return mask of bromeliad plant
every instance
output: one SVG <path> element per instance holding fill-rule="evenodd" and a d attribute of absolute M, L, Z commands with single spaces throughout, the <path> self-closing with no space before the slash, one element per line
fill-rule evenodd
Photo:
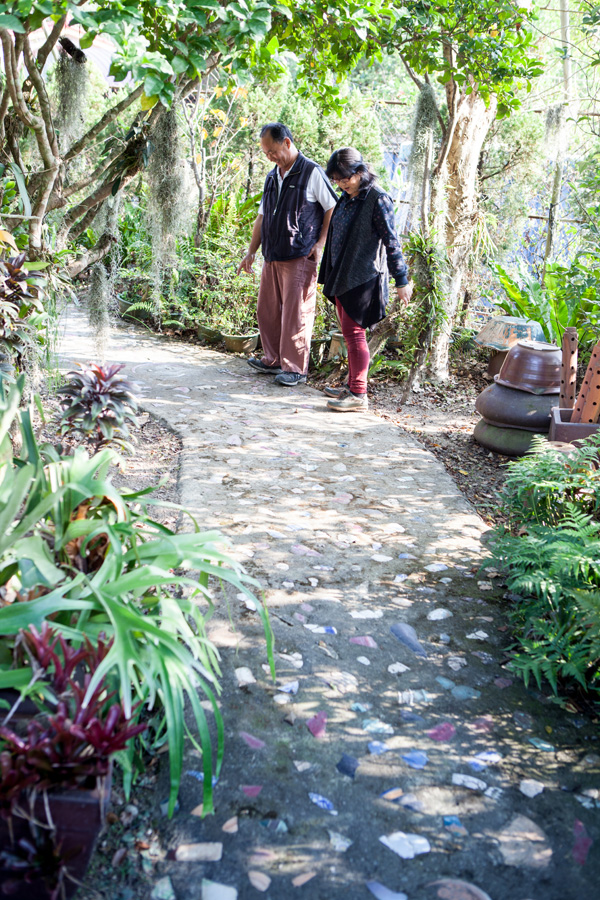
<path fill-rule="evenodd" d="M 220 771 L 223 755 L 223 723 L 217 703 L 220 670 L 218 652 L 206 635 L 206 618 L 214 606 L 209 580 L 229 583 L 252 598 L 250 588 L 257 585 L 228 554 L 224 539 L 218 532 L 201 533 L 193 517 L 191 532 L 178 534 L 151 519 L 146 491 L 120 494 L 107 477 L 114 453 L 104 449 L 90 458 L 82 448 L 63 458 L 52 446 L 37 444 L 28 410 L 17 411 L 23 384 L 21 378 L 15 385 L 3 385 L 0 413 L 0 449 L 5 448 L 11 422 L 18 414 L 23 438 L 21 456 L 0 466 L 0 645 L 12 647 L 20 630 L 33 626 L 39 631 L 47 621 L 72 643 L 111 641 L 88 685 L 81 705 L 86 709 L 100 685 L 114 682 L 125 717 L 137 717 L 144 708 L 155 711 L 156 728 L 150 739 L 154 746 L 168 745 L 171 783 L 168 812 L 173 813 L 180 783 L 186 734 L 202 752 L 204 775 L 204 811 L 212 811 L 212 777 Z M 0 686 L 23 689 L 31 673 L 7 660 L 0 662 Z M 131 784 L 136 753 L 132 742 L 117 758 L 124 768 L 126 787 Z M 272 636 L 266 610 L 255 600 L 265 631 L 269 661 L 273 669 Z M 200 696 L 208 698 L 216 726 L 216 762 L 206 713 Z M 187 698 L 196 734 L 188 728 L 183 714 Z"/>
<path fill-rule="evenodd" d="M 105 367 L 95 364 L 78 364 L 81 371 L 70 371 L 67 375 L 68 383 L 56 391 L 62 398 L 61 434 L 70 436 L 79 433 L 90 441 L 94 450 L 116 445 L 128 452 L 132 452 L 129 427 L 139 424 L 136 416 L 138 402 L 135 392 L 136 386 L 119 374 L 125 365 L 117 364 Z"/>

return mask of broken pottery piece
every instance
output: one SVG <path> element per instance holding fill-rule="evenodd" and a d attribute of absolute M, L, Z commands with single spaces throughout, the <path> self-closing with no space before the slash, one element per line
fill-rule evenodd
<path fill-rule="evenodd" d="M 552 855 L 552 850 L 542 829 L 530 819 L 518 814 L 504 829 L 494 835 L 498 841 L 504 863 L 509 866 L 533 868 L 545 868 L 550 862 Z"/>
<path fill-rule="evenodd" d="M 575 862 L 582 866 L 586 863 L 588 853 L 593 843 L 583 823 L 579 820 L 575 820 L 573 828 L 573 832 L 575 840 L 572 850 L 572 856 Z"/>
<path fill-rule="evenodd" d="M 225 885 L 205 879 L 203 879 L 201 885 L 201 900 L 237 900 L 238 894 L 237 889 L 233 887 Z"/>
<path fill-rule="evenodd" d="M 463 773 L 453 773 L 452 778 L 452 785 L 461 786 L 473 791 L 485 791 L 488 786 L 485 782 L 472 776 L 461 774 Z"/>
<path fill-rule="evenodd" d="M 376 881 L 370 881 L 365 883 L 365 885 L 372 895 L 379 900 L 408 900 L 407 895 L 401 892 L 395 892 Z"/>
<path fill-rule="evenodd" d="M 414 628 L 406 623 L 398 623 L 391 626 L 390 631 L 396 638 L 418 656 L 423 658 L 427 658 L 427 654 L 418 639 Z"/>
<path fill-rule="evenodd" d="M 327 713 L 324 711 L 319 711 L 316 715 L 309 719 L 306 724 L 308 729 L 316 739 L 320 739 L 324 737 L 326 733 L 327 717 Z"/>
<path fill-rule="evenodd" d="M 366 647 L 372 649 L 378 649 L 378 646 L 374 639 L 370 636 L 357 636 L 349 638 L 349 642 L 357 645 Z"/>
<path fill-rule="evenodd" d="M 341 693 L 349 693 L 358 691 L 358 680 L 352 673 L 343 672 L 334 672 L 318 675 L 321 679 Z"/>
<path fill-rule="evenodd" d="M 544 784 L 534 779 L 523 779 L 520 783 L 519 788 L 522 793 L 529 798 L 533 798 L 543 792 L 544 788 Z"/>
<path fill-rule="evenodd" d="M 407 671 L 411 671 L 409 667 L 399 662 L 397 662 L 388 666 L 388 672 L 391 674 L 402 674 Z"/>
<path fill-rule="evenodd" d="M 406 690 L 398 693 L 398 701 L 400 705 L 412 706 L 416 704 L 427 704 L 431 702 L 433 698 L 433 696 L 423 689 L 418 689 L 414 690 Z"/>
<path fill-rule="evenodd" d="M 456 730 L 452 724 L 448 722 L 443 722 L 427 733 L 430 738 L 438 742 L 449 741 L 454 737 Z"/>
<path fill-rule="evenodd" d="M 403 795 L 404 793 L 401 787 L 397 787 L 395 788 L 391 788 L 380 794 L 380 798 L 386 800 L 390 802 L 397 802 Z"/>
<path fill-rule="evenodd" d="M 150 895 L 150 900 L 176 900 L 176 896 L 170 878 L 167 876 L 160 879 L 155 885 Z"/>
<path fill-rule="evenodd" d="M 384 742 L 377 741 L 373 741 L 368 743 L 368 750 L 371 755 L 380 755 L 392 749 Z"/>
<path fill-rule="evenodd" d="M 432 573 L 442 572 L 448 569 L 448 566 L 442 563 L 432 563 L 424 567 L 425 571 Z"/>
<path fill-rule="evenodd" d="M 380 733 L 392 735 L 395 732 L 392 726 L 378 719 L 367 719 L 362 722 L 362 729 L 370 733 Z"/>
<path fill-rule="evenodd" d="M 406 753 L 401 754 L 401 758 L 412 768 L 419 769 L 423 769 L 429 761 L 427 754 L 422 751 L 413 750 Z"/>
<path fill-rule="evenodd" d="M 177 847 L 175 851 L 175 860 L 179 862 L 214 862 L 222 860 L 223 844 L 218 842 L 205 842 L 201 843 L 182 844 Z"/>
<path fill-rule="evenodd" d="M 463 667 L 467 666 L 467 660 L 464 658 L 455 656 L 447 658 L 447 665 L 454 671 L 459 671 Z"/>
<path fill-rule="evenodd" d="M 367 657 L 363 656 L 359 656 L 356 661 L 365 666 L 370 666 L 370 661 Z"/>
<path fill-rule="evenodd" d="M 431 621 L 437 621 L 446 619 L 452 617 L 453 613 L 449 610 L 444 608 L 436 608 L 427 614 L 427 619 Z"/>
<path fill-rule="evenodd" d="M 443 816 L 444 828 L 451 833 L 458 836 L 468 836 L 468 831 L 457 816 L 453 815 Z"/>
<path fill-rule="evenodd" d="M 335 816 L 339 815 L 332 802 L 324 796 L 314 792 L 309 792 L 308 795 L 311 801 L 320 808 L 326 811 Z"/>
<path fill-rule="evenodd" d="M 472 640 L 485 640 L 488 638 L 488 634 L 480 629 L 476 631 L 466 635 L 466 638 Z"/>
<path fill-rule="evenodd" d="M 351 778 L 355 778 L 355 773 L 359 766 L 359 761 L 355 758 L 344 753 L 335 768 L 342 774 Z"/>
<path fill-rule="evenodd" d="M 224 823 L 222 827 L 222 831 L 228 834 L 234 834 L 238 832 L 239 828 L 238 821 L 238 817 L 234 816 L 229 819 Z"/>
<path fill-rule="evenodd" d="M 385 846 L 404 859 L 412 859 L 419 855 L 429 853 L 431 848 L 428 840 L 420 835 L 399 831 L 388 835 L 381 836 L 379 839 Z"/>
<path fill-rule="evenodd" d="M 476 886 L 461 880 L 448 878 L 444 878 L 428 884 L 427 887 L 438 887 L 437 896 L 440 900 L 491 900 L 490 896 L 485 892 Z"/>
<path fill-rule="evenodd" d="M 330 838 L 330 843 L 333 850 L 340 853 L 346 852 L 353 843 L 353 841 L 338 832 L 328 830 Z"/>
<path fill-rule="evenodd" d="M 246 732 L 242 731 L 238 734 L 251 749 L 262 749 L 266 747 L 265 742 Z"/>
<path fill-rule="evenodd" d="M 437 676 L 435 680 L 445 690 L 452 690 L 456 686 L 454 681 L 448 679 L 443 676 Z"/>
<path fill-rule="evenodd" d="M 263 788 L 263 785 L 242 785 L 241 788 L 242 792 L 249 798 L 256 798 L 261 792 Z"/>
<path fill-rule="evenodd" d="M 317 873 L 314 871 L 310 871 L 299 875 L 292 879 L 292 885 L 295 887 L 301 887 L 309 881 L 316 877 Z"/>
<path fill-rule="evenodd" d="M 243 687 L 257 682 L 250 668 L 246 667 L 240 667 L 235 669 L 235 674 L 237 681 L 239 687 Z"/>
<path fill-rule="evenodd" d="M 452 696 L 459 700 L 465 700 L 476 699 L 481 696 L 481 692 L 469 686 L 464 685 L 460 685 L 452 688 L 451 692 Z"/>
<path fill-rule="evenodd" d="M 267 891 L 271 884 L 271 878 L 266 874 L 256 870 L 250 870 L 248 873 L 248 877 L 250 882 L 255 889 L 261 892 Z"/>
<path fill-rule="evenodd" d="M 537 749 L 541 750 L 545 752 L 555 752 L 555 747 L 546 741 L 535 737 L 527 739 Z"/>

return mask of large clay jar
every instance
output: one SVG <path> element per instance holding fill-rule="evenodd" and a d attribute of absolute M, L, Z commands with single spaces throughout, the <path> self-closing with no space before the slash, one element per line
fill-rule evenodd
<path fill-rule="evenodd" d="M 551 409 L 556 403 L 556 396 L 551 394 L 544 394 L 538 395 L 506 387 L 497 383 L 485 389 L 478 397 L 475 404 L 477 412 L 483 417 L 488 424 L 533 432 L 544 433 L 549 432 Z"/>

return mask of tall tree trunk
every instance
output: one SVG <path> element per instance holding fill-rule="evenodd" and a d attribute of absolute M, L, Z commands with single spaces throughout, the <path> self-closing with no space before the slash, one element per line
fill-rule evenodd
<path fill-rule="evenodd" d="M 446 319 L 433 343 L 429 365 L 429 373 L 435 380 L 445 380 L 449 377 L 448 358 L 451 332 L 456 314 L 478 217 L 478 163 L 483 143 L 495 118 L 497 106 L 497 98 L 491 97 L 487 107 L 475 87 L 470 95 L 463 94 L 456 106 L 455 120 L 449 128 L 449 140 L 445 161 L 438 174 L 435 189 L 432 193 L 432 203 L 442 208 L 443 222 L 438 215 L 438 228 L 443 236 L 449 261 L 449 275 L 446 314 Z M 444 203 L 438 203 L 443 195 Z"/>

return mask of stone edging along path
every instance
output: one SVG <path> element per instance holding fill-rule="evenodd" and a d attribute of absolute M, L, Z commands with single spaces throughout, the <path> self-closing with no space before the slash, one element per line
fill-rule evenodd
<path fill-rule="evenodd" d="M 593 723 L 564 711 L 543 694 L 513 679 L 501 665 L 507 640 L 502 589 L 481 542 L 486 527 L 436 459 L 399 428 L 371 414 L 346 415 L 327 412 L 323 395 L 307 386 L 284 389 L 250 370 L 243 359 L 162 338 L 123 323 L 113 329 L 106 358 L 127 364 L 126 374 L 143 385 L 143 407 L 181 435 L 183 442 L 180 477 L 181 503 L 208 528 L 218 527 L 231 540 L 236 556 L 263 585 L 276 640 L 277 685 L 268 678 L 262 629 L 255 613 L 233 594 L 212 619 L 207 632 L 222 654 L 226 758 L 215 792 L 216 815 L 203 820 L 196 813 L 203 789 L 194 776 L 199 761 L 190 747 L 177 815 L 163 826 L 165 847 L 175 859 L 157 863 L 152 898 L 222 900 L 301 897 L 328 900 L 374 897 L 416 900 L 571 900 L 592 894 L 600 873 L 600 762 Z M 61 342 L 62 367 L 94 357 L 84 314 L 70 311 Z"/>

